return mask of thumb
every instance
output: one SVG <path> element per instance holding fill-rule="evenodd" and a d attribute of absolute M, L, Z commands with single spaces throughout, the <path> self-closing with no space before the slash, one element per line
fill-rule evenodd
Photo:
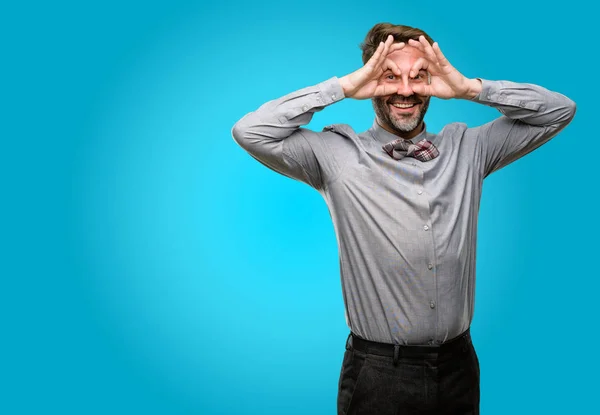
<path fill-rule="evenodd" d="M 390 84 L 381 84 L 376 87 L 376 88 L 372 96 L 375 97 L 385 96 L 394 94 L 397 92 L 397 88 L 393 86 Z"/>
<path fill-rule="evenodd" d="M 416 85 L 412 85 L 412 88 L 413 92 L 419 95 L 425 96 L 429 96 L 433 94 L 433 93 L 432 89 L 430 85 L 422 84 L 414 84 Z"/>

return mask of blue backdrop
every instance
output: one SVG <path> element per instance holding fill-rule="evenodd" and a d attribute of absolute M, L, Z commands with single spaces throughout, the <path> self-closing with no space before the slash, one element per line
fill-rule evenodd
<path fill-rule="evenodd" d="M 174 1 L 43 2 L 4 6 L 0 15 L 2 136 L 2 208 L 0 414 L 334 414 L 338 379 L 348 329 L 345 324 L 335 234 L 325 202 L 313 188 L 268 170 L 237 146 L 230 134 L 234 122 L 264 102 L 335 76 L 343 76 L 361 66 L 359 44 L 374 23 L 386 21 L 423 28 L 438 42 L 451 63 L 467 76 L 535 83 L 569 96 L 579 105 L 575 120 L 551 142 L 485 179 L 479 226 L 476 305 L 472 336 L 481 364 L 482 414 L 583 413 L 596 407 L 597 342 L 597 221 L 594 216 L 598 179 L 597 138 L 589 134 L 598 91 L 592 61 L 596 52 L 593 14 L 578 0 L 555 6 L 543 1 L 464 2 L 322 1 L 244 3 L 231 1 L 217 3 Z M 469 102 L 433 99 L 426 120 L 433 133 L 454 120 L 478 126 L 500 115 L 495 109 Z M 309 127 L 318 131 L 329 123 L 348 123 L 361 132 L 374 122 L 371 102 L 346 99 L 316 114 Z"/>

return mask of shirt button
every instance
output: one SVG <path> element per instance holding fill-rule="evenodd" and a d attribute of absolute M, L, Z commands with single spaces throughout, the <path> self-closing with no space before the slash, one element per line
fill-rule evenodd
<path fill-rule="evenodd" d="M 419 195 L 423 193 L 424 192 L 420 189 L 419 188 L 418 193 Z"/>
<path fill-rule="evenodd" d="M 429 263 L 431 264 L 428 264 L 428 269 L 430 269 L 430 271 L 433 267 L 433 264 Z"/>
<path fill-rule="evenodd" d="M 429 226 L 428 225 L 424 225 L 423 228 L 425 231 L 429 230 Z"/>
<path fill-rule="evenodd" d="M 430 308 L 433 309 L 435 308 L 435 303 L 434 301 L 430 301 Z"/>
<path fill-rule="evenodd" d="M 336 98 L 336 94 L 332 94 L 331 98 L 332 96 L 332 99 L 334 99 Z"/>
<path fill-rule="evenodd" d="M 307 111 L 308 107 L 309 106 L 305 105 L 301 108 L 305 111 Z"/>
<path fill-rule="evenodd" d="M 429 341 L 429 345 L 433 345 L 435 343 L 434 340 L 435 339 L 430 339 Z"/>
<path fill-rule="evenodd" d="M 415 166 L 416 166 L 416 163 L 413 162 L 412 165 Z"/>

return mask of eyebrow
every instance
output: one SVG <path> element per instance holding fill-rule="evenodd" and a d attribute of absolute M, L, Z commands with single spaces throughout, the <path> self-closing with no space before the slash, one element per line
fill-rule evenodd
<path fill-rule="evenodd" d="M 392 70 L 388 69 L 386 69 L 383 74 L 384 75 L 388 74 L 389 73 L 393 73 Z M 421 69 L 420 68 L 419 73 L 424 72 L 426 75 L 428 72 L 428 71 L 424 69 Z"/>

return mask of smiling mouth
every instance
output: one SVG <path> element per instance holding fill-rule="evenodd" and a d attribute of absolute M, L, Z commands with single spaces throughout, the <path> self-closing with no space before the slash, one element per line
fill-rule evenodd
<path fill-rule="evenodd" d="M 414 112 L 415 107 L 419 105 L 418 103 L 391 103 L 393 104 L 389 104 L 392 108 L 393 106 L 393 111 L 397 113 L 410 113 Z"/>
<path fill-rule="evenodd" d="M 419 104 L 415 103 L 391 103 L 390 105 L 395 107 L 396 108 L 404 109 L 409 108 L 411 108 Z"/>

